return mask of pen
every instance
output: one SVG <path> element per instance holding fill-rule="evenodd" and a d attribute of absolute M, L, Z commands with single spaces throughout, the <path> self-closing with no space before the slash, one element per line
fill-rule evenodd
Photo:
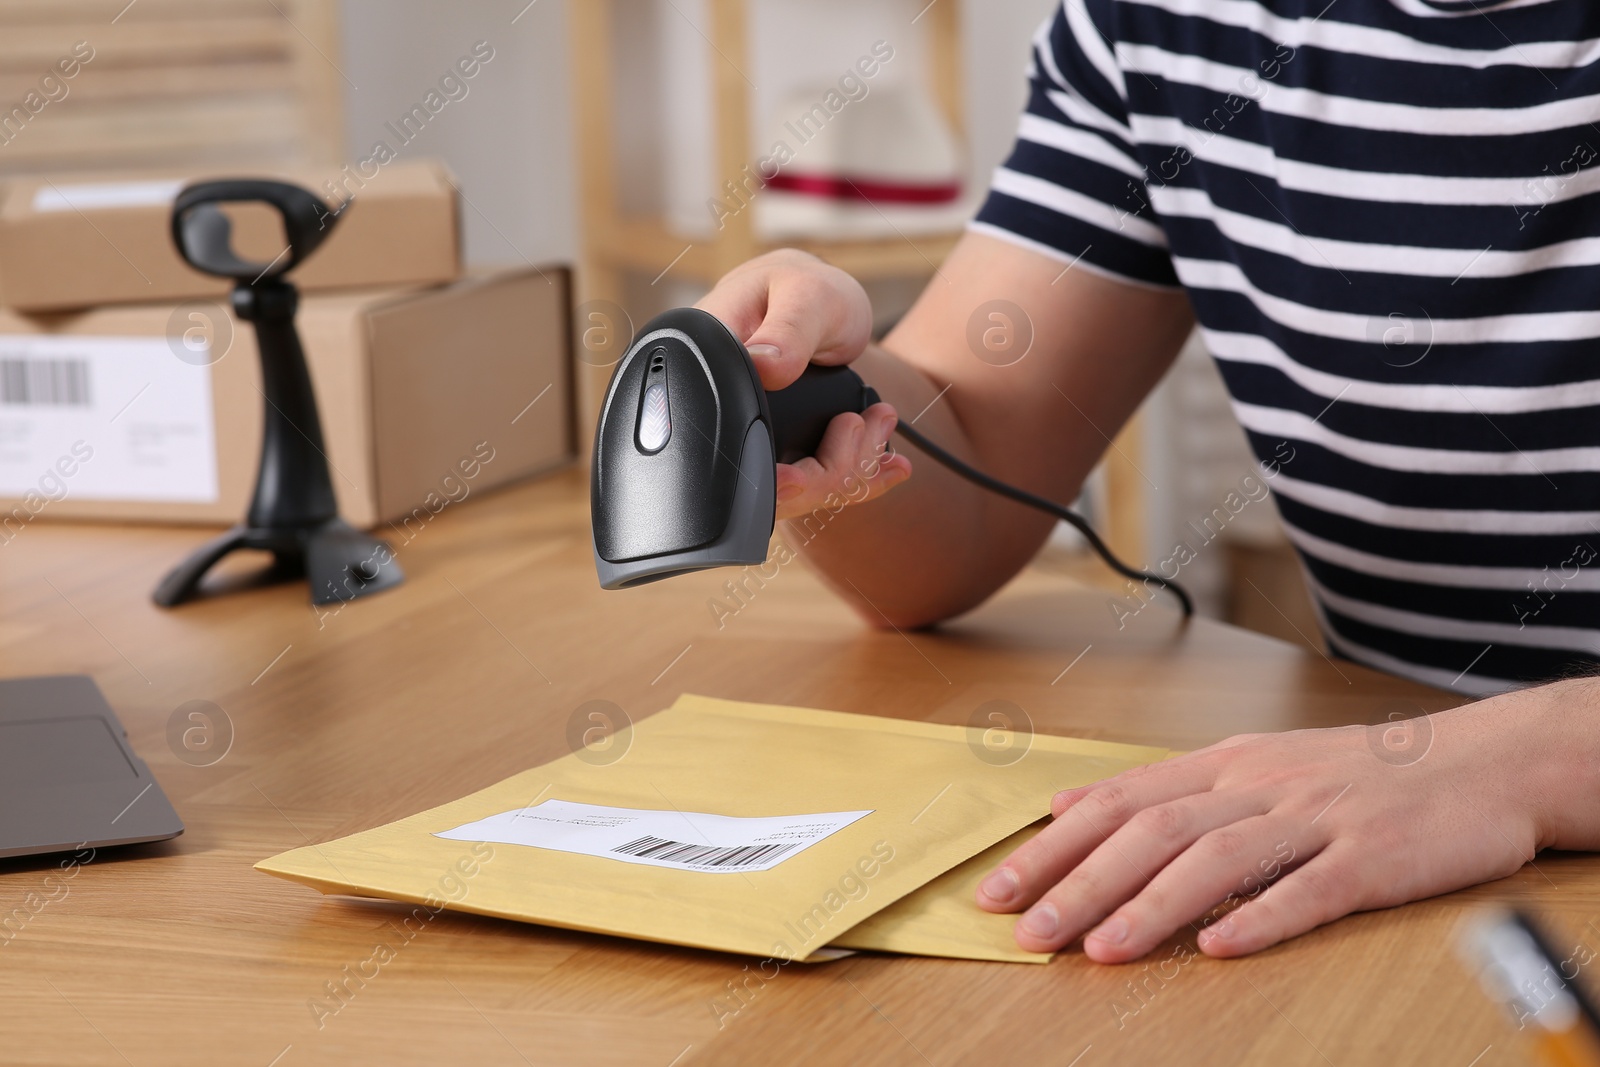
<path fill-rule="evenodd" d="M 1581 989 L 1572 981 L 1579 969 L 1572 958 L 1561 962 L 1526 916 L 1510 910 L 1498 909 L 1469 921 L 1458 939 L 1458 949 L 1463 958 L 1477 969 L 1481 986 L 1488 995 L 1506 1008 L 1521 1029 L 1533 1025 L 1536 1048 L 1543 1063 L 1556 1067 L 1600 1067 L 1600 1017 Z"/>

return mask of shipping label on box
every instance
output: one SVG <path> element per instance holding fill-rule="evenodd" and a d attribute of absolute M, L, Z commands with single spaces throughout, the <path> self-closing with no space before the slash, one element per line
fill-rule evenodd
<path fill-rule="evenodd" d="M 185 184 L 183 180 L 145 180 L 147 181 L 87 182 L 57 185 L 52 183 L 35 191 L 32 206 L 35 212 L 98 210 L 108 208 L 156 206 L 169 209 Z"/>
<path fill-rule="evenodd" d="M 25 498 L 33 492 L 47 499 L 213 503 L 219 493 L 208 352 L 186 347 L 181 360 L 164 337 L 0 335 L 0 497 Z"/>

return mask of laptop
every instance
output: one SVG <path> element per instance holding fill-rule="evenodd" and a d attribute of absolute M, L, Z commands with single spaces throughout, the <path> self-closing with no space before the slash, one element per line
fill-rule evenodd
<path fill-rule="evenodd" d="M 167 840 L 183 832 L 183 824 L 143 761 L 130 749 L 125 731 L 92 679 L 81 674 L 0 680 L 0 858 Z"/>

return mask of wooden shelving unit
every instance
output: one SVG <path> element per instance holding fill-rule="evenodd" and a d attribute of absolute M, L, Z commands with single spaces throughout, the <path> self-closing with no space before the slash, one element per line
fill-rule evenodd
<path fill-rule="evenodd" d="M 637 273 L 651 279 L 670 267 L 670 275 L 710 284 L 733 267 L 778 245 L 763 244 L 754 231 L 752 212 L 738 212 L 714 238 L 694 240 L 672 233 L 661 219 L 624 216 L 619 209 L 614 144 L 616 73 L 614 25 L 620 0 L 584 0 L 568 7 L 572 38 L 584 245 L 579 291 L 581 301 L 606 300 L 622 305 L 626 274 Z M 715 56 L 711 70 L 716 173 L 733 178 L 757 157 L 750 145 L 750 91 L 739 71 L 747 68 L 749 0 L 709 0 L 709 41 Z M 782 246 L 802 248 L 864 280 L 931 277 L 960 234 L 955 233 L 856 240 L 785 241 Z M 929 47 L 928 66 L 934 95 L 957 133 L 963 129 L 959 0 L 936 0 L 918 18 Z M 609 369 L 590 367 L 581 391 L 585 434 L 590 430 Z"/>

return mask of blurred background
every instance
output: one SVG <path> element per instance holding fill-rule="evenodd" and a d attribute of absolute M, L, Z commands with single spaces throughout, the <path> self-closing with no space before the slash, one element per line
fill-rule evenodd
<path fill-rule="evenodd" d="M 442 160 L 456 189 L 461 256 L 469 272 L 566 263 L 575 266 L 578 443 L 615 339 L 663 308 L 693 301 L 725 269 L 769 247 L 800 245 L 852 271 L 868 285 L 882 327 L 907 308 L 982 197 L 989 173 L 1008 151 L 1022 99 L 1030 35 L 1054 5 L 1048 0 L 452 0 L 0 0 L 0 178 L 47 177 L 56 184 L 92 177 L 310 167 L 330 175 L 371 164 L 379 144 L 403 160 Z M 1080 502 L 1123 557 L 1149 565 L 1190 534 L 1254 468 L 1205 351 L 1193 341 L 1167 380 L 1111 448 Z M 1317 638 L 1297 566 L 1269 505 L 1251 504 L 1182 573 L 1205 613 L 1305 644 Z M 1120 584 L 1063 532 L 1034 564 L 1116 589 Z M 794 156 L 797 181 L 764 187 L 762 167 L 780 144 Z M 84 60 L 73 77 L 40 82 L 72 54 Z M 880 179 L 864 198 L 845 179 L 864 173 Z"/>

